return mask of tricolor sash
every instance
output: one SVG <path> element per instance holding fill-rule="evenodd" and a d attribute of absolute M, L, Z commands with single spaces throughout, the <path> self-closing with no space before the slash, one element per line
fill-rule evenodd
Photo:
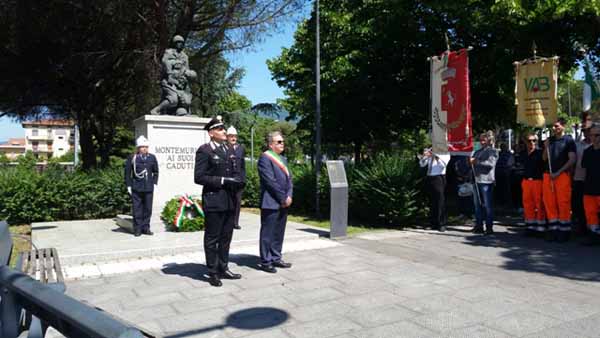
<path fill-rule="evenodd" d="M 193 197 L 189 197 L 186 193 L 180 197 L 180 205 L 176 214 L 174 224 L 178 228 L 180 227 L 182 222 L 183 222 L 185 209 L 193 207 L 202 218 L 204 215 L 202 208 L 196 201 Z"/>
<path fill-rule="evenodd" d="M 264 155 L 268 158 L 278 167 L 289 177 L 290 175 L 289 171 L 286 165 L 278 154 L 271 150 L 264 151 Z"/>

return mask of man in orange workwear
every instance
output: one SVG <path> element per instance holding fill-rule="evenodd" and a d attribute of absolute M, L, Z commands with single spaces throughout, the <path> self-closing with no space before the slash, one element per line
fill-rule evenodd
<path fill-rule="evenodd" d="M 566 123 L 565 119 L 559 118 L 552 126 L 554 135 L 544 141 L 543 158 L 545 165 L 543 179 L 543 198 L 545 210 L 548 221 L 548 230 L 546 235 L 548 240 L 556 240 L 560 242 L 568 241 L 571 230 L 571 176 L 570 171 L 576 161 L 576 146 L 572 136 L 564 134 Z"/>
<path fill-rule="evenodd" d="M 600 126 L 595 126 L 591 128 L 589 135 L 593 144 L 584 151 L 581 165 L 586 171 L 584 189 L 584 207 L 586 216 L 587 226 L 591 233 L 591 243 L 597 244 L 600 243 L 600 230 L 598 213 L 600 212 Z"/>
<path fill-rule="evenodd" d="M 522 189 L 522 198 L 524 210 L 524 219 L 527 227 L 525 235 L 532 236 L 543 233 L 546 229 L 545 224 L 545 216 L 542 197 L 542 184 L 544 167 L 544 163 L 542 159 L 542 151 L 537 146 L 538 139 L 536 133 L 528 133 L 526 139 L 527 150 L 524 162 L 524 169 L 523 178 L 521 183 Z"/>

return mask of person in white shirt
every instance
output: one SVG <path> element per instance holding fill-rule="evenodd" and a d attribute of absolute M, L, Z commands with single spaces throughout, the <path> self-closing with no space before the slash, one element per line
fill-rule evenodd
<path fill-rule="evenodd" d="M 435 154 L 429 149 L 425 149 L 419 162 L 421 167 L 427 167 L 427 184 L 430 195 L 430 224 L 431 228 L 442 232 L 446 231 L 447 214 L 445 197 L 446 179 L 446 168 L 450 158 L 450 154 Z"/>

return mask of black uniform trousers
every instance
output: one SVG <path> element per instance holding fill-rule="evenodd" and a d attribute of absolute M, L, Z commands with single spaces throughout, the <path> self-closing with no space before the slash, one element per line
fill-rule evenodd
<path fill-rule="evenodd" d="M 152 212 L 153 196 L 153 192 L 146 192 L 132 191 L 131 197 L 132 201 L 132 209 L 134 225 L 134 230 L 146 231 L 150 230 L 150 221 Z"/>
<path fill-rule="evenodd" d="M 239 227 L 239 220 L 241 208 L 241 204 L 243 192 L 243 189 L 242 189 L 235 193 L 234 204 L 234 225 L 238 225 Z"/>
<path fill-rule="evenodd" d="M 281 261 L 282 255 L 282 248 L 287 220 L 288 212 L 288 208 L 282 208 L 278 210 L 270 209 L 261 209 L 260 247 L 260 256 L 262 265 L 270 265 L 274 262 Z"/>
<path fill-rule="evenodd" d="M 435 228 L 446 225 L 447 219 L 446 210 L 445 193 L 446 183 L 446 179 L 445 175 L 436 175 L 434 176 L 427 176 L 428 187 L 430 194 L 430 225 Z"/>
<path fill-rule="evenodd" d="M 206 262 L 209 274 L 214 274 L 228 270 L 228 265 L 230 245 L 232 238 L 234 222 L 234 212 L 230 210 L 219 212 L 205 212 L 205 224 L 204 247 Z"/>

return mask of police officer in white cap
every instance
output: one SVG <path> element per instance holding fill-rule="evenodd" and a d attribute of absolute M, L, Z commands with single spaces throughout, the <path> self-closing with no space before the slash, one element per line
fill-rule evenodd
<path fill-rule="evenodd" d="M 243 146 L 236 141 L 238 141 L 237 136 L 238 136 L 237 131 L 234 126 L 230 126 L 227 130 L 227 134 L 228 148 L 230 153 L 229 155 L 233 162 L 234 166 L 234 176 L 238 177 L 241 181 L 245 182 L 246 177 L 245 164 L 245 150 Z M 236 192 L 235 198 L 234 223 L 234 229 L 241 229 L 241 226 L 239 224 L 239 220 L 243 190 L 241 189 Z"/>
<path fill-rule="evenodd" d="M 150 228 L 150 222 L 152 210 L 152 206 L 154 186 L 158 184 L 158 175 L 159 169 L 156 157 L 148 152 L 149 142 L 147 138 L 142 135 L 136 139 L 136 153 L 128 157 L 125 164 L 125 182 L 128 192 L 131 196 L 132 200 L 134 235 L 138 238 L 141 234 L 154 235 Z"/>

